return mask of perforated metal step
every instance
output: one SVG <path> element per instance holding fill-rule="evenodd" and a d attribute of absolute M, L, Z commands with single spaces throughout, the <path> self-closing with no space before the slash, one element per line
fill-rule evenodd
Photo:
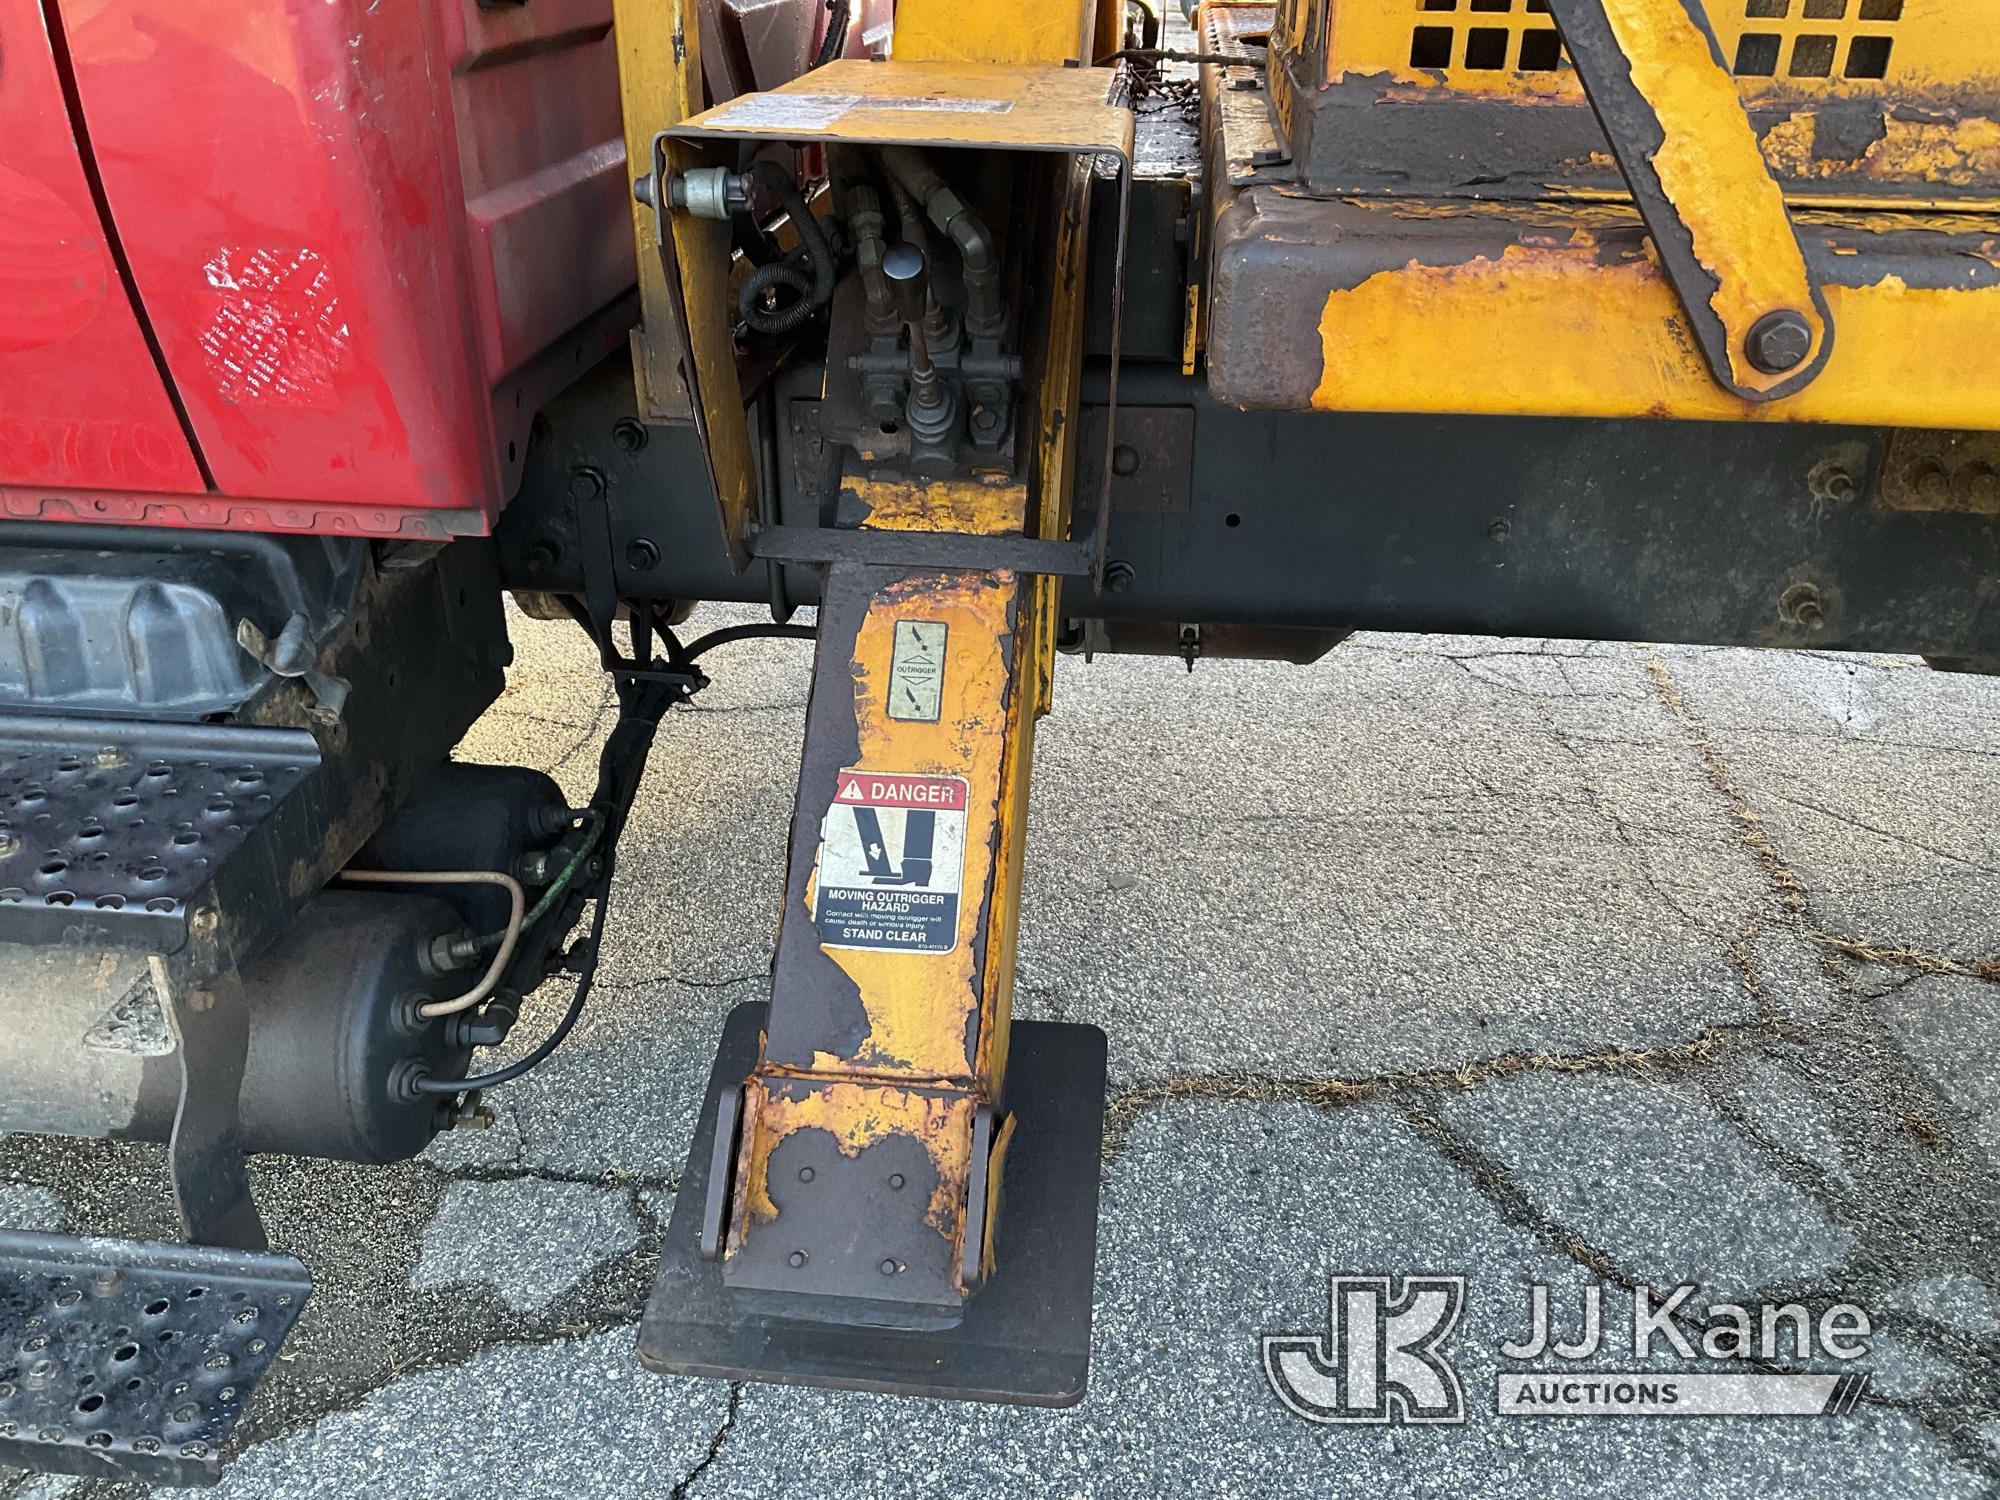
<path fill-rule="evenodd" d="M 112 1239 L 86 1239 L 0 1229 L 0 1463 L 37 1470 L 183 1486 L 213 1484 L 219 1476 L 223 1445 L 296 1320 L 312 1286 L 301 1263 L 286 1255 Z"/>
<path fill-rule="evenodd" d="M 318 744 L 306 730 L 40 717 L 0 713 L 0 942 L 97 943 L 172 952 L 184 943 L 189 912 L 223 868 L 264 830 L 285 801 L 320 763 Z"/>

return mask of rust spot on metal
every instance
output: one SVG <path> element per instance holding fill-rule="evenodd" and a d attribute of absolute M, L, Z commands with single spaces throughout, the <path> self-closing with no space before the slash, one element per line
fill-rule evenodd
<path fill-rule="evenodd" d="M 2000 433 L 1905 429 L 1893 433 L 1885 449 L 1877 492 L 1878 504 L 1887 509 L 1920 512 L 1958 512 L 1977 515 L 2000 515 Z"/>
<path fill-rule="evenodd" d="M 779 1215 L 769 1189 L 770 1156 L 783 1140 L 803 1129 L 821 1129 L 831 1135 L 842 1154 L 851 1158 L 892 1135 L 916 1139 L 937 1167 L 938 1181 L 926 1209 L 926 1222 L 954 1243 L 962 1228 L 962 1210 L 971 1173 L 972 1118 L 979 1101 L 966 1092 L 895 1087 L 872 1081 L 844 1080 L 792 1083 L 753 1077 L 745 1086 L 746 1111 L 730 1246 L 734 1250 L 752 1224 L 773 1222 Z"/>

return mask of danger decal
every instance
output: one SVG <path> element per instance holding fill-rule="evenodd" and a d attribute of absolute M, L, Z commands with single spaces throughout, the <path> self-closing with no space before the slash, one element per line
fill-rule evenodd
<path fill-rule="evenodd" d="M 846 769 L 839 774 L 833 801 L 822 825 L 812 912 L 822 947 L 936 953 L 948 952 L 957 946 L 970 787 L 964 778 Z"/>

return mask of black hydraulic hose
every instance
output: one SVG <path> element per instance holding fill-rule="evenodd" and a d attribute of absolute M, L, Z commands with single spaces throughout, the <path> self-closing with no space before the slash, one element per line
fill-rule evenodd
<path fill-rule="evenodd" d="M 604 819 L 600 843 L 600 867 L 591 889 L 597 903 L 589 932 L 582 945 L 581 970 L 576 991 L 553 1032 L 528 1055 L 494 1072 L 460 1079 L 417 1078 L 413 1087 L 422 1094 L 448 1096 L 494 1087 L 518 1078 L 545 1060 L 570 1034 L 585 1008 L 598 966 L 611 889 L 617 843 L 636 793 L 662 718 L 672 706 L 688 697 L 686 686 L 671 681 L 626 679 L 618 687 L 622 710 L 600 754 L 598 785 L 589 805 Z M 668 637 L 670 659 L 679 655 L 678 643 Z"/>
<path fill-rule="evenodd" d="M 835 256 L 823 230 L 790 174 L 773 162 L 761 162 L 752 170 L 756 180 L 768 187 L 778 199 L 798 235 L 801 249 L 812 270 L 810 282 L 799 268 L 795 258 L 759 268 L 746 279 L 739 295 L 739 314 L 752 330 L 773 335 L 787 334 L 804 326 L 832 297 L 836 274 Z M 788 306 L 773 310 L 763 307 L 764 293 L 780 286 L 794 289 L 799 298 Z"/>
<path fill-rule="evenodd" d="M 814 62 L 814 67 L 823 67 L 838 58 L 844 50 L 850 23 L 851 9 L 850 0 L 828 0 L 829 17 L 825 36 Z"/>
<path fill-rule="evenodd" d="M 687 646 L 686 659 L 691 662 L 714 648 L 744 639 L 767 638 L 815 640 L 818 634 L 816 627 L 806 625 L 755 623 L 721 628 L 697 638 Z"/>
<path fill-rule="evenodd" d="M 1000 260 L 996 245 L 984 224 L 916 149 L 891 145 L 883 150 L 882 159 L 890 175 L 921 202 L 932 223 L 950 238 L 960 254 L 967 305 L 966 326 L 975 333 L 998 334 L 1006 325 L 1002 302 Z"/>

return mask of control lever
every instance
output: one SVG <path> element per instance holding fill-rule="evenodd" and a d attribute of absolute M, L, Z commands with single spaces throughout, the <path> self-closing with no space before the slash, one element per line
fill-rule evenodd
<path fill-rule="evenodd" d="M 951 433 L 957 413 L 953 391 L 941 378 L 930 355 L 925 326 L 931 302 L 926 263 L 922 251 L 908 243 L 898 243 L 885 253 L 882 266 L 898 316 L 907 331 L 910 350 L 910 393 L 905 413 L 912 435 L 935 443 Z"/>

